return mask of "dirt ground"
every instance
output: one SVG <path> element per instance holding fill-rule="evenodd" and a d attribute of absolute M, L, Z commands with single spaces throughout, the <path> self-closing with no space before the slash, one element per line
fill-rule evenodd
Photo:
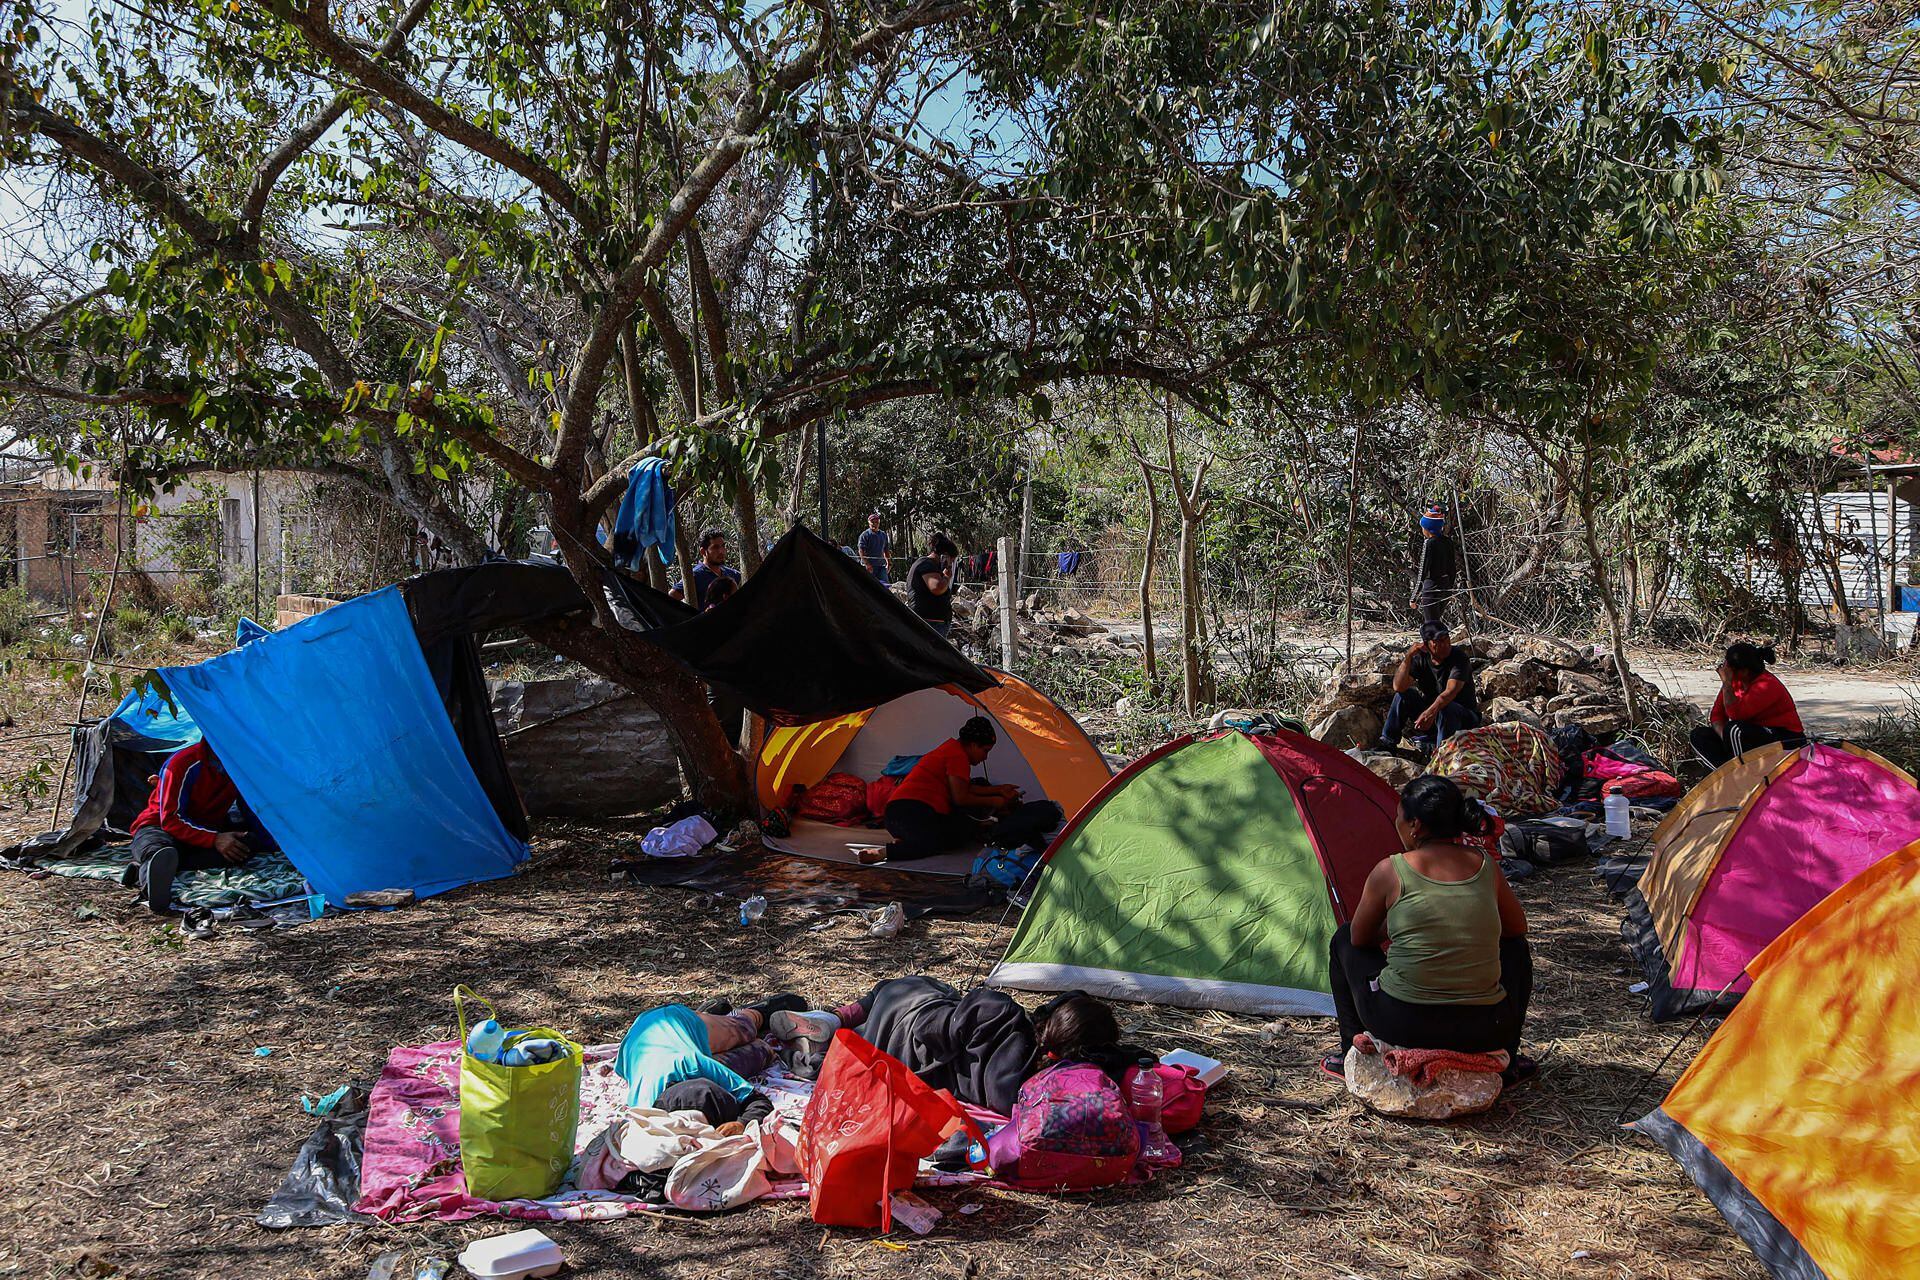
<path fill-rule="evenodd" d="M 660 1001 L 794 989 L 824 1001 L 859 995 L 876 976 L 922 971 L 965 984 L 991 964 L 1011 930 L 995 915 L 913 922 L 895 940 L 869 940 L 852 918 L 820 921 L 777 903 L 758 926 L 739 928 L 728 903 L 609 882 L 608 859 L 634 849 L 637 833 L 620 825 L 546 827 L 524 876 L 454 892 L 403 911 L 332 918 L 287 931 L 186 940 L 135 910 L 118 886 L 0 871 L 0 984 L 15 1073 L 0 1111 L 1 1276 L 358 1277 L 387 1249 L 447 1258 L 469 1238 L 513 1228 L 497 1221 L 403 1228 L 372 1224 L 270 1234 L 252 1223 L 312 1125 L 298 1099 L 350 1082 L 371 1083 L 391 1046 L 448 1037 L 451 987 L 465 981 L 500 998 L 509 1017 L 555 1023 L 588 1042 L 615 1040 L 635 1013 Z M 1225 1059 L 1232 1072 L 1179 1170 L 1143 1188 L 1061 1198 L 971 1189 L 929 1193 L 950 1214 L 932 1237 L 895 1242 L 812 1225 L 802 1203 L 759 1205 L 720 1218 L 662 1217 L 551 1227 L 576 1275 L 706 1277 L 1137 1275 L 1466 1279 L 1470 1277 L 1761 1277 L 1762 1269 L 1661 1151 L 1613 1124 L 1618 1113 L 1650 1108 L 1679 1063 L 1628 1100 L 1675 1035 L 1649 1025 L 1631 996 L 1614 911 L 1584 866 L 1521 882 L 1536 934 L 1538 984 L 1528 1037 L 1547 1070 L 1484 1117 L 1452 1126 L 1410 1126 L 1369 1115 L 1312 1067 L 1332 1033 L 1328 1023 L 1123 1008 L 1132 1036 L 1153 1047 L 1188 1046 Z"/>

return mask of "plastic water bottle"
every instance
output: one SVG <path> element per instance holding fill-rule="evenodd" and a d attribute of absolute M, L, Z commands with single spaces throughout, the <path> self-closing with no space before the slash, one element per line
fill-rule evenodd
<path fill-rule="evenodd" d="M 1127 1088 L 1129 1112 L 1141 1134 L 1140 1160 L 1148 1165 L 1166 1167 L 1179 1165 L 1183 1154 L 1166 1133 L 1163 1126 L 1164 1088 L 1153 1058 L 1142 1058 Z"/>
<path fill-rule="evenodd" d="M 763 895 L 755 894 L 742 901 L 739 910 L 739 923 L 744 927 L 753 924 L 763 917 L 767 908 L 767 900 Z"/>
<path fill-rule="evenodd" d="M 1608 794 L 1604 802 L 1605 830 L 1609 836 L 1628 838 L 1632 833 L 1630 810 L 1631 802 L 1627 796 L 1619 792 Z"/>

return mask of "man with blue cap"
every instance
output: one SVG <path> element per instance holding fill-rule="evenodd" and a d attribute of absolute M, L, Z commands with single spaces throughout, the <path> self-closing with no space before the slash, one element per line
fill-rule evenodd
<path fill-rule="evenodd" d="M 1443 624 L 1447 605 L 1455 591 L 1459 559 L 1458 545 L 1448 532 L 1446 512 L 1440 504 L 1433 503 L 1418 521 L 1421 535 L 1417 556 L 1418 567 L 1415 578 L 1415 595 L 1409 606 L 1419 612 L 1424 623 Z"/>

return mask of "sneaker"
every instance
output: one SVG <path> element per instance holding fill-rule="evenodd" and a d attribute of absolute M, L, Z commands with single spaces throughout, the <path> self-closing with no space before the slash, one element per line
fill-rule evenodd
<path fill-rule="evenodd" d="M 815 1010 L 802 1011 L 778 1010 L 769 1019 L 768 1033 L 775 1043 L 779 1060 L 788 1073 L 800 1079 L 813 1080 L 817 1078 L 834 1035 L 841 1027 L 840 1019 L 833 1013 Z"/>
<path fill-rule="evenodd" d="M 763 1025 L 768 1025 L 776 1012 L 785 1011 L 803 1011 L 809 1009 L 811 1002 L 804 997 L 793 993 L 781 993 L 742 1007 L 743 1010 L 755 1011 L 761 1014 Z"/>
<path fill-rule="evenodd" d="M 724 1016 L 733 1012 L 734 1007 L 728 999 L 721 997 L 715 997 L 697 1006 L 695 1012 L 720 1016 Z"/>

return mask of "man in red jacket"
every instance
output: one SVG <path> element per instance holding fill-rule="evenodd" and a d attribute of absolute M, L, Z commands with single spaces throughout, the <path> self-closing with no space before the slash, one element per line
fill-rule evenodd
<path fill-rule="evenodd" d="M 169 913 L 173 878 L 181 871 L 243 865 L 269 844 L 241 800 L 237 789 L 209 745 L 202 740 L 170 756 L 158 776 L 151 800 L 132 825 L 132 848 L 146 904 L 156 915 Z"/>

